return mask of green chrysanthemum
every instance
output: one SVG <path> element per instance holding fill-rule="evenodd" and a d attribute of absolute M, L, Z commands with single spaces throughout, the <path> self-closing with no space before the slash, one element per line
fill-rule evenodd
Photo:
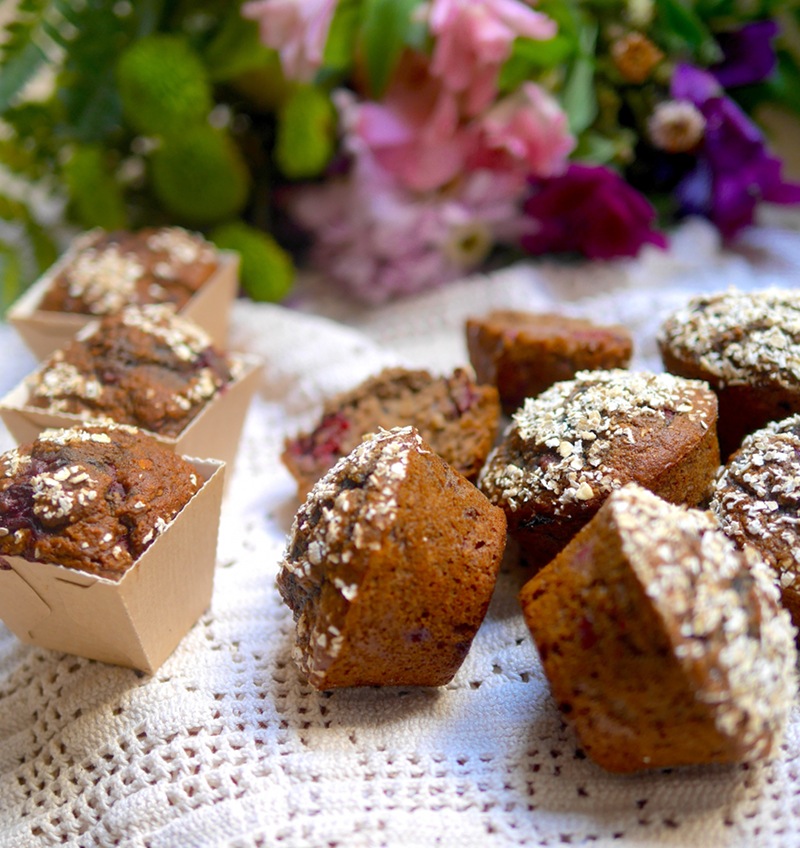
<path fill-rule="evenodd" d="M 64 179 L 69 191 L 71 207 L 79 223 L 85 228 L 102 227 L 108 230 L 123 228 L 127 225 L 127 217 L 122 192 L 107 165 L 103 150 L 96 146 L 76 146 L 71 155 L 64 165 Z"/>
<path fill-rule="evenodd" d="M 168 139 L 152 156 L 152 183 L 154 192 L 165 208 L 183 222 L 194 225 L 212 224 L 236 215 L 244 206 L 247 200 L 250 184 L 249 170 L 238 148 L 226 134 L 207 125 L 200 125 L 177 137 Z"/>
<path fill-rule="evenodd" d="M 212 91 L 202 62 L 185 40 L 176 36 L 159 34 L 146 37 L 136 42 L 122 54 L 117 67 L 117 81 L 124 116 L 132 128 L 141 134 L 168 136 L 184 131 L 186 127 L 204 121 L 213 105 Z"/>
<path fill-rule="evenodd" d="M 326 94 L 312 86 L 298 86 L 284 104 L 280 111 L 275 156 L 282 173 L 292 179 L 301 179 L 319 175 L 332 156 L 335 148 L 336 119 L 334 107 Z"/>
<path fill-rule="evenodd" d="M 211 234 L 211 240 L 221 249 L 237 251 L 241 258 L 241 279 L 244 290 L 253 300 L 278 302 L 290 291 L 293 282 L 295 270 L 291 258 L 269 234 L 240 222 L 234 222 L 217 227 Z"/>

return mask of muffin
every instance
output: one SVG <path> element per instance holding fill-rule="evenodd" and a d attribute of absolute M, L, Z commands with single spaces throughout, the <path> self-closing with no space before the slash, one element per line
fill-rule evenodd
<path fill-rule="evenodd" d="M 800 411 L 800 290 L 769 289 L 755 292 L 732 291 L 695 298 L 664 320 L 659 332 L 658 342 L 664 366 L 670 372 L 686 377 L 706 380 L 717 393 L 719 400 L 718 432 L 722 457 L 726 458 L 739 447 L 744 436 L 762 427 L 770 421 L 782 419 Z"/>
<path fill-rule="evenodd" d="M 163 436 L 174 437 L 181 433 L 210 400 L 237 377 L 238 363 L 213 346 L 209 336 L 190 320 L 178 317 L 169 305 L 147 305 L 142 307 L 128 307 L 91 325 L 65 348 L 57 351 L 27 380 L 27 405 L 54 413 L 78 414 L 89 420 L 105 419 L 142 428 Z"/>
<path fill-rule="evenodd" d="M 466 322 L 466 340 L 470 360 L 479 382 L 497 386 L 504 412 L 511 414 L 529 397 L 534 397 L 556 382 L 570 379 L 583 370 L 626 368 L 632 355 L 632 340 L 630 332 L 620 325 L 602 326 L 587 320 L 549 313 L 533 313 L 510 310 L 498 310 L 481 317 L 468 318 Z"/>
<path fill-rule="evenodd" d="M 796 694 L 794 631 L 766 566 L 753 548 L 740 549 L 723 533 L 710 513 L 674 506 L 632 483 L 611 494 L 595 517 L 555 560 L 524 585 L 520 596 L 524 614 L 561 713 L 574 728 L 586 753 L 604 768 L 616 772 L 694 764 L 735 762 L 769 757 L 776 752 Z"/>
<path fill-rule="evenodd" d="M 172 303 L 178 311 L 218 268 L 216 249 L 200 235 L 177 227 L 146 228 L 137 232 L 93 230 L 83 235 L 76 243 L 73 258 L 56 274 L 37 307 L 42 310 L 95 315 L 112 314 L 131 304 Z"/>
<path fill-rule="evenodd" d="M 498 396 L 495 387 L 478 385 L 463 369 L 457 369 L 449 376 L 434 376 L 425 370 L 389 368 L 363 382 L 352 390 L 335 396 L 325 403 L 319 420 L 311 431 L 286 440 L 282 461 L 298 483 L 298 495 L 301 500 L 335 462 L 352 451 L 366 435 L 400 426 L 413 426 L 444 460 L 470 480 L 475 479 L 492 446 L 497 433 L 500 411 Z"/>
<path fill-rule="evenodd" d="M 740 545 L 748 543 L 755 547 L 777 574 L 783 603 L 790 613 L 795 624 L 800 626 L 800 414 L 778 422 L 773 422 L 745 438 L 740 449 L 734 453 L 718 477 L 709 506 L 719 520 L 724 531 Z"/>
<path fill-rule="evenodd" d="M 464 659 L 489 604 L 504 548 L 506 518 L 470 483 L 443 461 L 411 426 L 381 432 L 362 442 L 319 480 L 296 515 L 277 581 L 281 596 L 293 612 L 296 624 L 295 657 L 311 685 L 320 690 L 363 685 L 442 685 L 451 680 Z"/>
<path fill-rule="evenodd" d="M 486 462 L 478 482 L 479 488 L 506 513 L 510 534 L 519 541 L 522 560 L 536 568 L 551 560 L 594 514 L 612 491 L 634 481 L 672 502 L 696 505 L 708 497 L 720 461 L 715 427 L 717 411 L 716 397 L 706 384 L 670 375 L 614 369 L 607 371 L 578 372 L 574 380 L 557 383 L 535 398 L 526 400 Z"/>
<path fill-rule="evenodd" d="M 87 427 L 44 431 L 36 441 L 18 447 L 0 456 L 0 555 L 21 557 L 35 562 L 52 563 L 113 579 L 119 580 L 203 485 L 192 465 L 145 434 L 128 427 Z"/>

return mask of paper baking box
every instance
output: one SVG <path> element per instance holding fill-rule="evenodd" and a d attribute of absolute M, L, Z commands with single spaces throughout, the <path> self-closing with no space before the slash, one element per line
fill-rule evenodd
<path fill-rule="evenodd" d="M 172 652 L 209 605 L 212 593 L 224 472 L 222 461 L 187 458 L 204 481 L 200 490 L 118 581 L 48 563 L 32 562 L 17 556 L 0 557 L 0 618 L 21 641 L 46 648 L 154 673 Z"/>
<path fill-rule="evenodd" d="M 231 478 L 241 433 L 248 408 L 259 381 L 262 364 L 260 359 L 247 354 L 229 353 L 229 358 L 240 366 L 235 380 L 216 393 L 178 436 L 169 437 L 146 431 L 158 441 L 181 455 L 212 457 L 222 460 L 227 466 L 227 480 Z M 36 370 L 0 399 L 0 417 L 15 440 L 21 445 L 35 440 L 42 431 L 49 428 L 69 428 L 86 424 L 91 420 L 80 414 L 53 412 L 27 405 L 29 394 L 27 383 Z"/>
<path fill-rule="evenodd" d="M 17 331 L 27 346 L 40 361 L 56 350 L 63 347 L 88 323 L 98 319 L 96 315 L 40 310 L 38 306 L 52 280 L 73 257 L 76 249 L 71 248 L 32 285 L 7 311 L 6 319 Z M 237 252 L 219 251 L 218 268 L 179 311 L 180 315 L 191 319 L 209 334 L 216 346 L 227 347 L 231 303 L 238 293 L 240 256 Z"/>

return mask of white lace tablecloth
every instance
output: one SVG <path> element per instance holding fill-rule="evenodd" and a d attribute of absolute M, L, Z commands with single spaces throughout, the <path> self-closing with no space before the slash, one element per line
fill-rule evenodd
<path fill-rule="evenodd" d="M 694 292 L 728 287 L 795 286 L 800 268 L 800 236 L 776 229 L 755 230 L 736 254 L 721 252 L 710 230 L 693 224 L 679 232 L 670 254 L 648 253 L 635 262 L 590 266 L 541 263 L 477 277 L 410 301 L 371 310 L 349 308 L 317 284 L 306 288 L 293 309 L 238 303 L 230 347 L 260 352 L 266 360 L 262 390 L 250 408 L 232 484 L 224 502 L 213 605 L 153 677 L 21 644 L 0 623 L 0 847 L 129 845 L 134 848 L 332 848 L 518 846 L 800 846 L 800 712 L 797 708 L 777 760 L 747 767 L 690 768 L 625 777 L 609 775 L 585 759 L 554 706 L 515 596 L 525 576 L 512 564 L 502 572 L 492 604 L 464 665 L 450 684 L 440 689 L 370 689 L 319 694 L 304 683 L 290 658 L 293 624 L 273 585 L 277 566 L 296 506 L 292 481 L 278 460 L 282 438 L 312 418 L 323 395 L 351 385 L 386 364 L 407 361 L 443 371 L 466 361 L 463 318 L 497 306 L 560 310 L 630 325 L 637 344 L 635 366 L 659 368 L 653 337 L 662 315 Z M 34 365 L 9 328 L 0 327 L 3 360 L 2 390 L 9 388 Z M 0 448 L 12 445 L 3 431 Z"/>

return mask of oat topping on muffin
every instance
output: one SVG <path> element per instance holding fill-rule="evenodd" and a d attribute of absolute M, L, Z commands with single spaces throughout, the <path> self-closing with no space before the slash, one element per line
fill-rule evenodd
<path fill-rule="evenodd" d="M 216 349 L 206 332 L 192 322 L 177 315 L 170 305 L 149 305 L 131 306 L 86 328 L 65 349 L 56 351 L 27 381 L 30 405 L 56 413 L 81 414 L 92 420 L 109 420 L 141 427 L 165 436 L 177 436 L 213 397 L 241 374 L 241 361 Z"/>
<path fill-rule="evenodd" d="M 796 675 L 791 647 L 794 633 L 787 614 L 780 609 L 778 595 L 770 571 L 756 551 L 748 547 L 741 552 L 719 531 L 717 524 L 708 513 L 671 506 L 650 494 L 627 486 L 613 498 L 614 519 L 622 534 L 623 551 L 645 591 L 673 635 L 675 655 L 689 668 L 699 670 L 711 662 L 718 673 L 706 676 L 695 697 L 713 707 L 715 722 L 721 734 L 741 737 L 741 744 L 755 757 L 767 755 L 771 741 L 785 721 L 787 711 L 796 690 Z"/>
<path fill-rule="evenodd" d="M 640 450 L 637 439 L 650 438 L 653 424 L 663 426 L 680 413 L 704 432 L 713 424 L 715 410 L 702 395 L 708 388 L 700 381 L 689 381 L 669 375 L 613 369 L 608 371 L 580 371 L 573 381 L 558 383 L 535 398 L 528 399 L 515 416 L 507 434 L 512 434 L 520 453 L 496 449 L 490 456 L 480 477 L 480 487 L 496 502 L 502 500 L 512 512 L 544 491 L 554 499 L 556 515 L 566 506 L 604 496 L 627 481 L 619 476 L 619 463 L 608 464 L 609 456 L 622 450 L 626 454 Z"/>
<path fill-rule="evenodd" d="M 55 277 L 40 304 L 40 309 L 96 315 L 112 314 L 132 303 L 170 302 L 180 309 L 217 268 L 217 255 L 214 247 L 201 236 L 178 227 L 167 227 L 160 229 L 148 228 L 138 232 L 93 230 L 75 240 L 72 258 Z"/>
<path fill-rule="evenodd" d="M 777 573 L 782 588 L 800 591 L 800 414 L 781 421 L 774 422 L 745 438 L 741 447 L 721 470 L 709 507 L 717 516 L 725 532 L 742 544 L 748 542 L 756 546 Z"/>
<path fill-rule="evenodd" d="M 724 293 L 697 297 L 671 315 L 663 324 L 658 337 L 659 345 L 670 349 L 675 357 L 693 360 L 708 373 L 717 377 L 721 386 L 751 381 L 755 376 L 771 382 L 796 386 L 800 380 L 800 290 L 772 288 L 754 292 L 729 291 Z"/>

